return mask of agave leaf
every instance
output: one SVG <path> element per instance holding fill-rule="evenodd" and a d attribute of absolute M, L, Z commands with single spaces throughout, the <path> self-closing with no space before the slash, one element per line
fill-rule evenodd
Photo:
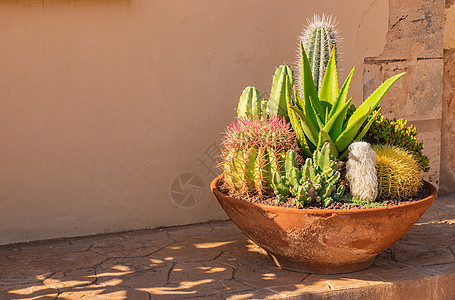
<path fill-rule="evenodd" d="M 321 116 L 324 116 L 323 113 L 317 113 L 318 109 L 314 106 L 316 104 L 312 101 L 311 100 L 311 96 L 309 101 L 305 101 L 305 113 L 311 121 L 317 130 L 323 129 L 324 123 L 321 119 Z M 319 100 L 318 103 L 320 104 Z"/>
<path fill-rule="evenodd" d="M 291 97 L 287 97 L 287 104 L 288 116 L 290 120 L 293 129 L 296 135 L 296 138 L 299 146 L 305 156 L 310 157 L 311 155 L 311 151 L 308 145 L 302 126 L 301 121 L 294 110 L 290 108 L 292 104 L 291 101 Z M 294 86 L 294 97 L 295 99 L 299 96 Z M 298 103 L 298 101 L 295 102 Z"/>
<path fill-rule="evenodd" d="M 303 111 L 304 109 L 304 103 L 301 98 L 298 92 L 297 91 L 296 87 L 294 85 L 293 89 L 295 104 L 299 109 Z"/>
<path fill-rule="evenodd" d="M 318 97 L 316 90 L 316 88 L 314 84 L 311 70 L 307 56 L 303 46 L 302 41 L 300 44 L 301 52 L 302 74 L 302 85 L 303 96 L 305 104 L 305 109 L 307 109 L 307 104 L 311 103 L 311 107 L 313 108 L 316 115 L 323 116 L 323 109 Z M 310 112 L 304 111 L 308 114 Z"/>
<path fill-rule="evenodd" d="M 324 131 L 328 132 L 332 139 L 332 140 L 336 140 L 341 133 L 344 120 L 345 120 L 348 109 L 351 104 L 352 98 L 351 98 L 331 117 L 325 125 L 323 129 Z"/>
<path fill-rule="evenodd" d="M 387 80 L 382 84 L 364 101 L 349 119 L 346 125 L 346 129 L 341 133 L 335 142 L 338 151 L 341 152 L 345 150 L 354 139 L 357 135 L 358 130 L 359 130 L 364 122 L 376 107 L 384 95 L 397 80 L 405 74 L 405 73 L 395 75 Z"/>
<path fill-rule="evenodd" d="M 333 105 L 329 115 L 329 117 L 331 117 L 336 113 L 340 106 L 341 106 L 346 102 L 347 98 L 347 96 L 350 86 L 356 67 L 354 67 L 346 79 L 342 87 L 334 104 Z"/>
<path fill-rule="evenodd" d="M 365 120 L 365 115 L 368 116 L 377 106 L 379 102 L 394 83 L 401 77 L 405 74 L 405 72 L 396 75 L 390 78 L 383 83 L 363 102 L 349 119 L 347 123 L 347 128 L 351 127 L 355 124 L 361 119 Z"/>
<path fill-rule="evenodd" d="M 329 134 L 326 131 L 322 130 L 319 133 L 318 141 L 318 145 L 317 150 L 321 149 L 327 142 L 330 146 L 331 154 L 335 156 L 336 157 L 338 157 L 338 153 L 339 154 L 335 145 Z"/>
<path fill-rule="evenodd" d="M 291 109 L 300 117 L 301 123 L 302 128 L 305 134 L 308 139 L 314 146 L 318 146 L 318 132 L 315 127 L 307 116 L 300 110 L 295 106 L 291 106 Z"/>
<path fill-rule="evenodd" d="M 354 123 L 347 127 L 338 137 L 335 142 L 335 145 L 339 153 L 345 150 L 352 142 L 357 135 L 357 133 L 366 119 L 370 113 L 369 111 Z"/>
<path fill-rule="evenodd" d="M 360 133 L 359 133 L 355 139 L 355 141 L 360 141 L 368 131 L 379 113 L 380 113 L 381 108 L 380 108 L 375 112 L 374 112 L 371 118 L 368 122 L 364 127 Z"/>
<path fill-rule="evenodd" d="M 336 102 L 338 94 L 339 94 L 338 79 L 336 66 L 335 55 L 335 46 L 334 46 L 331 53 L 330 57 L 323 79 L 319 92 L 319 101 L 325 101 L 332 105 Z"/>

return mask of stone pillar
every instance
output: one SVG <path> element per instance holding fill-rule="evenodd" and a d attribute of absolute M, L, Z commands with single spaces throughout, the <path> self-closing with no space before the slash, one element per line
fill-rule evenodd
<path fill-rule="evenodd" d="M 455 115 L 455 104 L 453 100 L 455 96 L 455 9 L 454 0 L 446 0 L 445 12 L 443 53 L 444 61 L 443 97 L 442 110 L 442 133 L 441 156 L 441 165 L 440 192 L 455 192 Z"/>
<path fill-rule="evenodd" d="M 408 120 L 408 124 L 413 124 L 417 129 L 417 139 L 424 142 L 424 154 L 430 158 L 430 171 L 424 174 L 424 178 L 439 186 L 441 142 L 442 101 L 443 93 L 443 53 L 442 49 L 443 39 L 444 0 L 389 0 L 389 28 L 386 39 L 387 43 L 382 54 L 377 57 L 370 57 L 365 59 L 364 76 L 364 97 L 366 97 L 378 87 L 381 82 L 394 75 L 403 72 L 408 72 L 405 76 L 398 80 L 381 102 L 382 112 L 387 118 L 404 118 Z"/>

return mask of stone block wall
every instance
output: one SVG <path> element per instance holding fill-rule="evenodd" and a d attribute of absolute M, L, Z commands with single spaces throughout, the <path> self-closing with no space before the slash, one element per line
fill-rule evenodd
<path fill-rule="evenodd" d="M 455 96 L 455 4 L 455 0 L 446 0 L 445 7 L 444 36 L 443 50 L 444 64 L 443 92 L 442 111 L 442 127 L 441 162 L 441 181 L 440 192 L 451 192 L 455 191 L 455 118 L 455 103 L 452 103 Z"/>
<path fill-rule="evenodd" d="M 441 123 L 443 119 L 443 75 L 444 63 L 443 56 L 444 0 L 389 0 L 389 29 L 387 35 L 387 43 L 382 54 L 377 57 L 369 57 L 364 60 L 364 97 L 366 97 L 377 88 L 380 83 L 395 74 L 403 72 L 408 72 L 391 89 L 381 102 L 382 112 L 387 118 L 404 118 L 408 120 L 408 124 L 413 124 L 417 129 L 417 138 L 425 144 L 424 152 L 430 159 L 430 171 L 423 177 L 436 185 L 440 185 L 441 153 Z"/>

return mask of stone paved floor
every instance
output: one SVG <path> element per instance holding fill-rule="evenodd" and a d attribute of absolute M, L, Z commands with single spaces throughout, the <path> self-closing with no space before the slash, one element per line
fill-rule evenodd
<path fill-rule="evenodd" d="M 277 269 L 267 259 L 260 249 L 250 241 L 229 221 L 153 230 L 148 230 L 78 238 L 0 246 L 0 299 L 184 299 L 198 297 L 205 299 L 253 299 L 276 298 L 323 299 L 455 299 L 455 195 L 450 197 L 438 198 L 416 226 L 391 248 L 380 254 L 371 267 L 362 271 L 341 275 L 322 275 L 295 273 Z"/>

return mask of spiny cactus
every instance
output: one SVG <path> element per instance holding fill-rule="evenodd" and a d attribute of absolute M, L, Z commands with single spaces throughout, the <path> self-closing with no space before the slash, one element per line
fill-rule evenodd
<path fill-rule="evenodd" d="M 259 91 L 254 87 L 249 86 L 245 88 L 239 100 L 237 113 L 239 118 L 245 117 L 254 118 L 266 118 L 270 116 L 282 118 L 288 118 L 288 107 L 287 109 L 288 98 L 292 96 L 292 88 L 294 85 L 294 74 L 290 67 L 286 65 L 281 65 L 276 70 L 273 78 L 273 82 L 269 101 L 261 101 Z"/>
<path fill-rule="evenodd" d="M 327 142 L 320 150 L 313 153 L 313 158 L 307 158 L 300 171 L 297 164 L 295 151 L 290 150 L 286 153 L 285 170 L 285 174 L 278 172 L 273 173 L 273 187 L 278 201 L 283 201 L 291 194 L 296 197 L 294 199 L 296 207 L 301 208 L 310 203 L 319 203 L 322 207 L 326 207 L 343 195 L 345 189 L 343 185 L 339 183 L 340 173 L 337 169 L 337 165 L 335 157 L 331 156 L 331 151 L 330 146 Z"/>
<path fill-rule="evenodd" d="M 408 151 L 399 147 L 391 145 L 375 145 L 371 148 L 376 152 L 376 164 L 378 183 L 379 196 L 386 199 L 408 199 L 416 195 L 419 189 L 423 184 L 420 169 L 412 154 Z"/>
<path fill-rule="evenodd" d="M 376 117 L 370 116 L 369 120 L 374 119 L 369 130 L 362 139 L 363 140 L 372 144 L 391 144 L 405 149 L 411 152 L 418 163 L 421 170 L 425 172 L 429 171 L 429 158 L 423 154 L 423 144 L 416 139 L 416 128 L 412 126 L 406 127 L 408 121 L 404 119 L 388 119 L 379 113 Z"/>
<path fill-rule="evenodd" d="M 314 15 L 313 20 L 308 22 L 308 23 L 299 39 L 308 55 L 308 57 L 312 73 L 315 86 L 318 92 L 322 83 L 324 74 L 327 67 L 331 52 L 335 45 L 337 45 L 335 57 L 338 63 L 338 50 L 340 47 L 341 38 L 336 27 L 335 20 L 328 16 L 323 15 L 321 16 Z M 299 73 L 298 79 L 299 83 L 299 88 L 302 87 L 302 73 Z"/>
<path fill-rule="evenodd" d="M 251 196 L 256 195 L 261 198 L 266 194 L 271 191 L 270 187 L 272 180 L 272 174 L 276 172 L 280 173 L 284 168 L 284 164 L 286 152 L 291 149 L 296 149 L 296 144 L 295 135 L 292 131 L 289 124 L 282 119 L 272 117 L 269 119 L 260 119 L 242 118 L 233 122 L 227 127 L 222 149 L 222 161 L 221 166 L 224 176 L 224 181 L 228 189 L 235 194 L 245 196 Z"/>
<path fill-rule="evenodd" d="M 378 194 L 378 188 L 376 166 L 376 154 L 372 149 L 370 144 L 366 142 L 354 142 L 349 147 L 348 160 L 346 164 L 346 176 L 349 182 L 350 190 L 351 194 L 370 201 L 374 201 Z"/>
<path fill-rule="evenodd" d="M 259 92 L 255 87 L 248 86 L 244 90 L 239 100 L 238 108 L 237 113 L 238 111 L 238 118 L 247 117 L 253 118 L 261 115 L 262 111 L 261 106 L 261 100 Z"/>
<path fill-rule="evenodd" d="M 294 85 L 294 76 L 293 72 L 289 66 L 285 65 L 280 65 L 276 70 L 273 78 L 273 82 L 270 97 L 268 104 L 270 115 L 280 117 L 287 117 L 288 114 L 287 109 L 287 100 L 292 94 L 292 88 Z"/>

